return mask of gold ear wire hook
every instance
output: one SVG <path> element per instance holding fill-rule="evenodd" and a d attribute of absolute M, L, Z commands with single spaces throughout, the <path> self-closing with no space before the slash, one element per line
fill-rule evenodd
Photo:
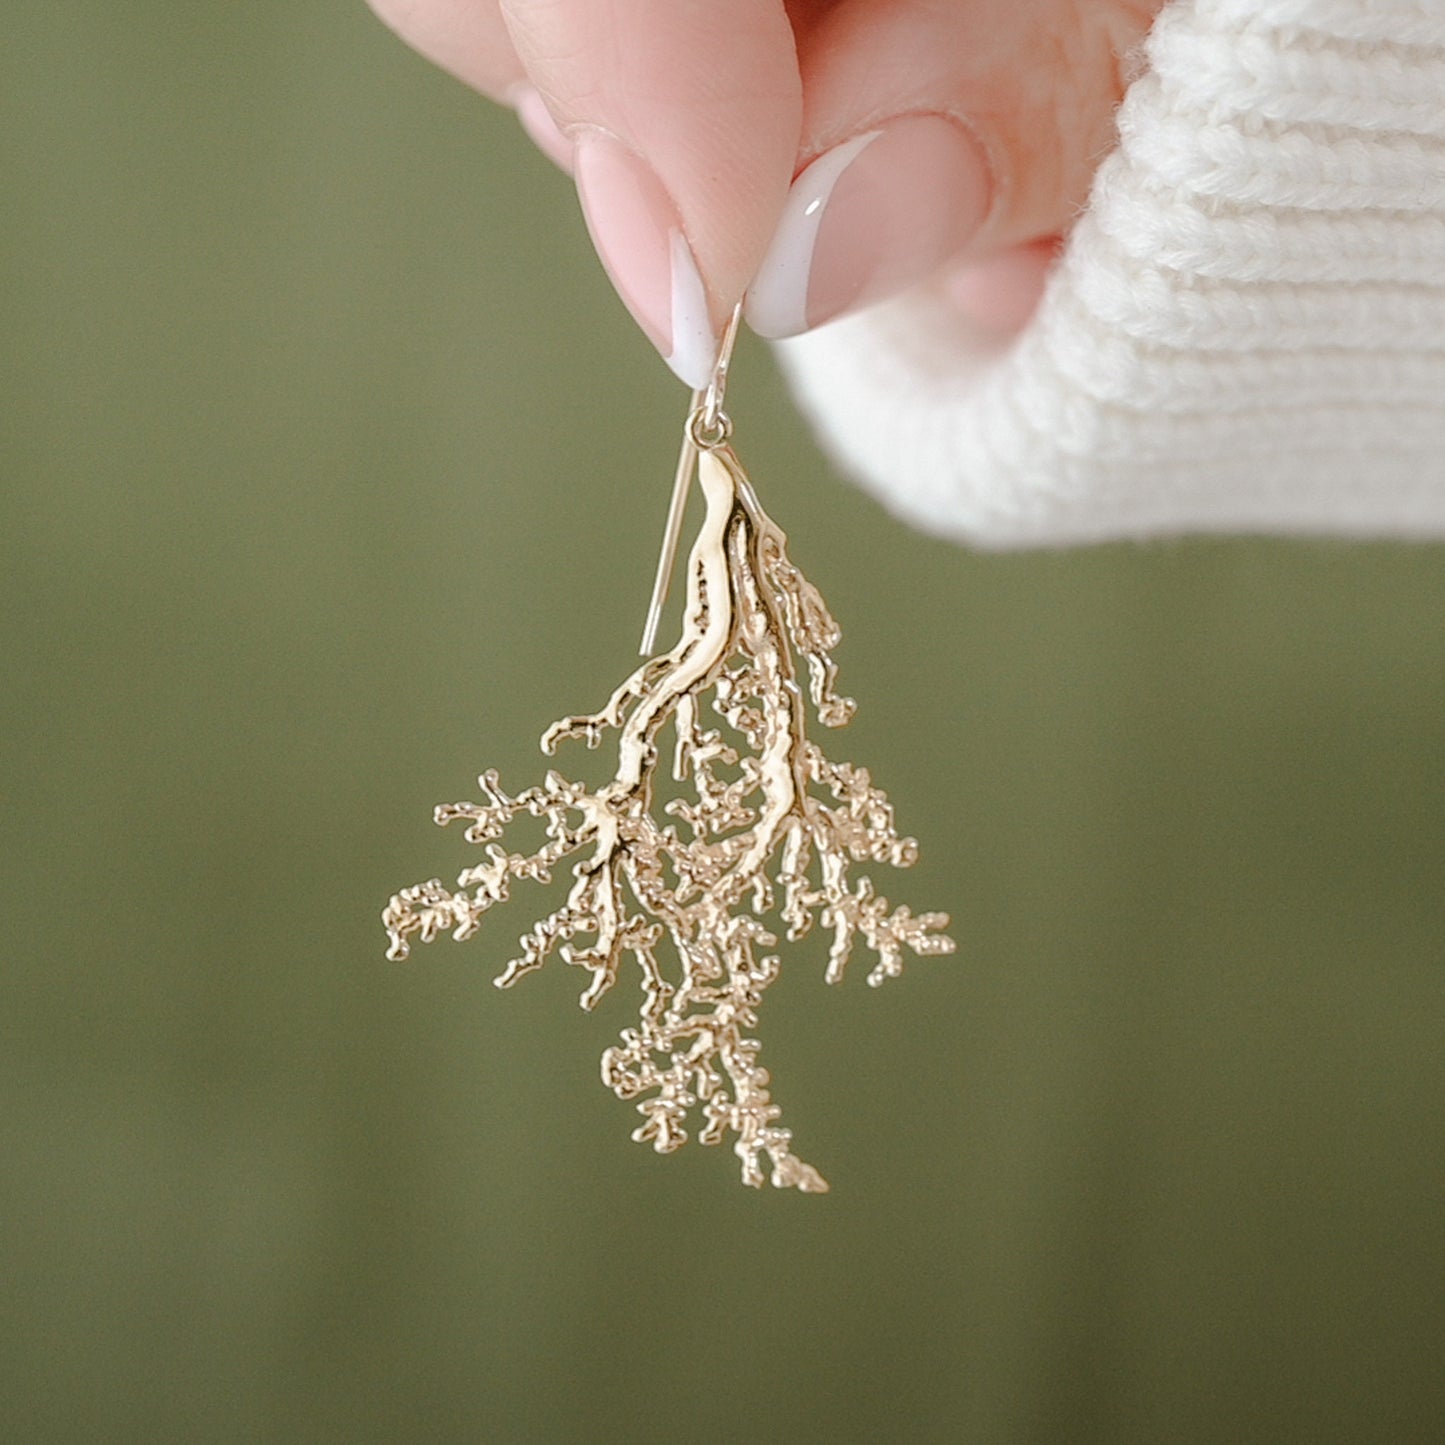
<path fill-rule="evenodd" d="M 639 651 L 644 658 L 651 655 L 673 573 L 688 492 L 696 467 L 699 449 L 699 436 L 725 438 L 729 429 L 727 416 L 723 409 L 729 367 L 741 319 L 742 307 L 740 302 L 735 308 L 723 335 L 708 386 L 693 391 L 678 461 L 657 570 Z"/>

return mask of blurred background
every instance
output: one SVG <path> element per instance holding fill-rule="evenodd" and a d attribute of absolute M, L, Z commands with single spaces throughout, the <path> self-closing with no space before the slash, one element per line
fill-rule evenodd
<path fill-rule="evenodd" d="M 734 372 L 738 444 L 767 504 L 844 625 L 843 685 L 863 706 L 830 751 L 869 765 L 924 854 L 887 892 L 953 914 L 960 950 L 875 993 L 857 975 L 829 990 L 813 943 L 789 952 L 759 1030 L 787 1123 L 834 1187 L 827 1197 L 741 1189 L 726 1149 L 659 1157 L 627 1140 L 635 1116 L 597 1082 L 597 1058 L 633 1012 L 631 980 L 588 1017 L 558 965 L 499 995 L 489 981 L 533 913 L 522 898 L 476 939 L 385 963 L 378 912 L 392 890 L 471 862 L 460 834 L 430 824 L 433 803 L 471 795 L 483 766 L 520 788 L 541 775 L 535 738 L 555 716 L 597 706 L 632 666 L 685 398 L 615 301 L 586 245 L 570 187 L 497 112 L 402 49 L 356 0 L 254 0 L 242 6 L 18 0 L 0 54 L 0 369 L 4 966 L 0 973 L 0 1437 L 13 1442 L 1414 1441 L 1438 1439 L 1445 1402 L 1445 934 L 1445 576 L 1439 549 L 1237 541 L 980 557 L 908 532 L 840 479 L 812 445 L 761 345 L 745 343 Z"/>

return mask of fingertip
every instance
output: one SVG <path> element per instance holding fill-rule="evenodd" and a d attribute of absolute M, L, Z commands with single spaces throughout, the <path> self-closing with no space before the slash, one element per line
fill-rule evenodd
<path fill-rule="evenodd" d="M 573 174 L 574 158 L 574 144 L 558 127 L 540 92 L 531 83 L 514 86 L 508 96 L 520 124 L 528 137 L 542 153 L 568 175 Z"/>
<path fill-rule="evenodd" d="M 597 129 L 582 132 L 574 151 L 574 170 L 580 202 L 592 242 L 614 287 L 635 320 L 677 376 L 693 389 L 705 384 L 716 354 L 718 331 L 700 267 L 686 235 L 676 202 L 648 163 L 620 139 Z"/>
<path fill-rule="evenodd" d="M 1068 229 L 1086 202 L 1096 165 L 1115 141 L 1114 118 L 1121 95 L 1121 57 L 1138 45 L 1163 0 L 1038 0 L 977 0 L 943 5 L 936 0 L 890 0 L 886 5 L 855 3 L 830 7 L 800 38 L 800 61 L 807 101 L 803 139 L 804 155 L 815 156 L 893 116 L 947 116 L 978 142 L 994 182 L 990 214 L 974 245 L 980 255 Z M 913 244 L 905 232 L 899 244 Z"/>
<path fill-rule="evenodd" d="M 1006 338 L 1020 333 L 1031 320 L 1043 296 L 1051 268 L 1057 258 L 1061 242 L 1057 237 L 1009 248 L 991 257 L 950 267 L 940 279 L 940 294 L 975 328 L 993 337 Z"/>
<path fill-rule="evenodd" d="M 772 339 L 794 335 L 913 287 L 931 275 L 974 240 L 989 215 L 994 187 L 986 155 L 970 132 L 947 116 L 916 114 L 896 117 L 826 150 L 798 176 L 789 193 L 778 228 L 749 291 L 748 320 L 753 329 Z"/>
<path fill-rule="evenodd" d="M 519 55 L 562 133 L 575 141 L 571 160 L 588 225 L 607 272 L 633 315 L 676 372 L 691 384 L 710 371 L 721 329 L 757 269 L 792 179 L 802 125 L 802 96 L 793 35 L 783 0 L 729 0 L 728 5 L 678 5 L 675 0 L 629 0 L 626 6 L 598 6 L 591 0 L 505 0 L 504 11 Z"/>

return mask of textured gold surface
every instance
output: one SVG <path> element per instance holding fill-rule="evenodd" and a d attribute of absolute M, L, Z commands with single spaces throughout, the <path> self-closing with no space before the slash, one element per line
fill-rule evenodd
<path fill-rule="evenodd" d="M 485 801 L 438 806 L 436 821 L 467 820 L 466 839 L 485 846 L 487 860 L 462 872 L 454 892 L 435 879 L 395 894 L 383 914 L 393 960 L 406 958 L 411 938 L 470 937 L 517 877 L 547 881 L 561 860 L 582 852 L 566 902 L 521 937 L 521 950 L 495 981 L 506 988 L 554 951 L 591 975 L 580 1002 L 590 1010 L 614 983 L 623 958 L 631 953 L 643 972 L 640 1018 L 602 1058 L 602 1080 L 644 1116 L 632 1137 L 666 1153 L 686 1142 L 689 1112 L 701 1109 L 700 1142 L 717 1143 L 731 1132 L 746 1184 L 762 1186 L 766 1154 L 774 1186 L 825 1191 L 823 1176 L 793 1154 L 752 1036 L 763 992 L 779 973 L 770 916 L 796 941 L 818 921 L 833 934 L 825 978 L 837 983 L 859 938 L 877 957 L 867 981 L 875 986 L 900 973 L 906 949 L 923 956 L 953 951 L 945 915 L 892 907 L 865 876 L 850 880 L 850 866 L 863 860 L 906 868 L 918 856 L 915 840 L 898 836 L 890 803 L 862 768 L 830 761 L 807 737 L 798 659 L 806 664 L 807 694 L 819 723 L 832 728 L 848 723 L 855 705 L 834 691 L 837 626 L 818 592 L 788 559 L 785 534 L 764 514 L 732 449 L 722 442 L 702 447 L 697 463 L 706 513 L 688 562 L 684 623 L 678 644 L 641 664 L 596 715 L 569 717 L 551 726 L 541 741 L 549 756 L 563 740 L 581 739 L 595 749 L 609 729 L 618 731 L 616 774 L 595 792 L 550 770 L 541 785 L 509 797 L 492 771 L 479 779 Z M 496 841 L 519 813 L 542 821 L 547 841 L 531 853 L 509 852 Z M 660 734 L 669 722 L 673 731 L 671 776 L 690 796 L 659 798 Z M 703 720 L 705 700 L 721 726 Z"/>

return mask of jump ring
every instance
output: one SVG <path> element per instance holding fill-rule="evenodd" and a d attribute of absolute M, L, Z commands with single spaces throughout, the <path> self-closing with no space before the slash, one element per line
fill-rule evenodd
<path fill-rule="evenodd" d="M 699 406 L 688 416 L 687 433 L 690 439 L 699 450 L 712 450 L 724 444 L 732 435 L 732 420 L 725 411 L 717 410 L 710 417 L 706 406 Z"/>

